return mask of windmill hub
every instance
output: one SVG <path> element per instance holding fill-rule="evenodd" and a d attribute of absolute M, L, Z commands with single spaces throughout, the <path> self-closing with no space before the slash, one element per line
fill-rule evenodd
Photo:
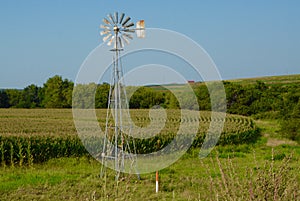
<path fill-rule="evenodd" d="M 113 26 L 115 27 L 113 29 L 115 33 L 118 33 L 120 30 L 121 29 L 117 26 Z"/>

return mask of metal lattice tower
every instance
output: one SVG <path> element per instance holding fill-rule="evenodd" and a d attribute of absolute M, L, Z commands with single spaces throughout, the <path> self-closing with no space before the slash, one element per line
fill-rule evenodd
<path fill-rule="evenodd" d="M 110 50 L 113 52 L 113 65 L 108 102 L 104 143 L 103 150 L 101 154 L 102 166 L 101 174 L 103 175 L 108 163 L 114 163 L 114 168 L 116 172 L 116 180 L 118 180 L 121 172 L 124 172 L 125 168 L 130 168 L 132 172 L 138 175 L 136 164 L 136 153 L 134 139 L 130 137 L 131 127 L 129 113 L 129 105 L 127 99 L 124 80 L 123 79 L 123 71 L 121 57 L 121 52 L 124 48 L 124 44 L 128 45 L 133 38 L 133 34 L 136 33 L 139 38 L 145 38 L 144 24 L 144 20 L 138 21 L 134 29 L 134 23 L 130 22 L 131 18 L 127 16 L 125 19 L 125 14 L 123 13 L 119 16 L 118 12 L 114 12 L 114 17 L 111 13 L 105 18 L 103 20 L 104 24 L 99 27 L 104 30 L 99 33 L 103 36 L 103 41 L 109 46 L 113 45 L 113 49 Z M 131 167 L 125 167 L 126 164 L 130 164 Z"/>

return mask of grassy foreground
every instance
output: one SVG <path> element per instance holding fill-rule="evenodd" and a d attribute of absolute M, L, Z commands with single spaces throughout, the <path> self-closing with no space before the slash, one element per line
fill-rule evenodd
<path fill-rule="evenodd" d="M 175 163 L 169 167 L 160 171 L 160 192 L 155 194 L 155 173 L 141 175 L 141 181 L 134 175 L 124 175 L 123 179 L 117 183 L 114 179 L 114 172 L 109 170 L 106 178 L 100 178 L 100 164 L 92 158 L 86 157 L 52 159 L 42 164 L 35 164 L 31 167 L 15 168 L 1 167 L 0 172 L 0 194 L 1 200 L 138 200 L 143 197 L 147 200 L 258 200 L 300 200 L 300 177 L 299 172 L 300 146 L 282 145 L 273 148 L 265 145 L 267 140 L 264 138 L 255 145 L 221 146 L 216 148 L 207 158 L 200 160 L 198 157 L 199 149 L 191 150 Z"/>

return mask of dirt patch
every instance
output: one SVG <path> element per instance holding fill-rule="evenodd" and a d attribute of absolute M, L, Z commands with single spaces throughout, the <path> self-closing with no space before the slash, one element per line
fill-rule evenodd
<path fill-rule="evenodd" d="M 269 138 L 266 145 L 268 146 L 275 147 L 283 144 L 296 145 L 297 145 L 297 143 L 293 141 L 289 140 L 281 139 Z"/>

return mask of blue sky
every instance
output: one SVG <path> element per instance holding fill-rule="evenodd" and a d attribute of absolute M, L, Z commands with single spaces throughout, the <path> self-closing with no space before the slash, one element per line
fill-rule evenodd
<path fill-rule="evenodd" d="M 158 0 L 144 1 L 91 0 L 87 1 L 80 0 L 22 1 L 11 0 L 0 2 L 0 88 L 23 88 L 30 84 L 36 84 L 40 86 L 51 76 L 58 75 L 74 80 L 82 62 L 93 49 L 102 42 L 99 32 L 99 26 L 102 22 L 102 18 L 108 13 L 116 11 L 124 12 L 129 15 L 135 20 L 144 19 L 147 27 L 163 28 L 179 32 L 186 35 L 198 43 L 205 49 L 215 62 L 223 79 L 227 79 L 273 75 L 294 74 L 300 74 L 300 1 L 278 1 L 274 0 L 264 1 L 255 0 L 251 1 L 201 1 L 197 0 L 183 1 Z"/>

